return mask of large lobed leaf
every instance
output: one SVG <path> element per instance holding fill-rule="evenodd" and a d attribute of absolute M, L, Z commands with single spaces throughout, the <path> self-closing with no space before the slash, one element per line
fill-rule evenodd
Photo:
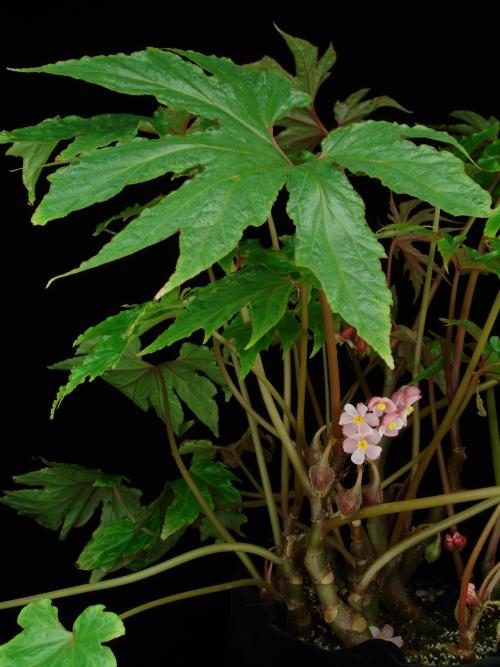
<path fill-rule="evenodd" d="M 18 623 L 24 630 L 0 647 L 0 664 L 5 667 L 117 667 L 116 659 L 110 648 L 101 644 L 126 634 L 122 620 L 115 613 L 104 611 L 104 605 L 93 605 L 86 608 L 75 621 L 72 632 L 65 629 L 58 620 L 58 611 L 46 597 L 24 607 L 18 617 Z"/>
<path fill-rule="evenodd" d="M 88 522 L 100 505 L 102 505 L 101 522 L 106 523 L 124 515 L 121 505 L 116 503 L 115 490 L 123 497 L 132 511 L 138 508 L 141 494 L 139 490 L 122 485 L 122 476 L 105 474 L 100 470 L 89 470 L 78 465 L 46 462 L 48 467 L 13 477 L 16 483 L 39 488 L 6 491 L 0 502 L 14 509 L 20 514 L 29 516 L 41 525 L 52 530 L 60 530 L 60 539 L 65 539 L 71 528 L 83 526 Z"/>
<path fill-rule="evenodd" d="M 323 141 L 323 156 L 353 172 L 363 172 L 372 177 L 377 178 L 394 192 L 412 195 L 454 215 L 488 216 L 491 203 L 490 195 L 465 174 L 464 163 L 448 151 L 439 151 L 427 145 L 417 146 L 404 137 L 416 139 L 425 138 L 447 143 L 464 152 L 463 147 L 447 133 L 420 126 L 411 127 L 401 124 L 370 120 L 335 129 Z"/>
<path fill-rule="evenodd" d="M 308 267 L 319 279 L 334 313 L 339 313 L 381 356 L 392 367 L 393 363 L 389 343 L 390 326 L 389 307 L 392 300 L 380 264 L 380 258 L 386 254 L 365 221 L 363 200 L 354 190 L 345 175 L 333 167 L 329 162 L 315 160 L 295 167 L 290 173 L 288 181 L 290 195 L 287 211 L 297 227 L 296 254 L 296 264 Z"/>
<path fill-rule="evenodd" d="M 176 433 L 180 433 L 184 417 L 181 401 L 185 403 L 192 411 L 214 434 L 218 436 L 218 411 L 214 396 L 217 390 L 213 383 L 222 384 L 223 380 L 216 366 L 213 355 L 207 347 L 184 343 L 177 359 L 161 363 L 156 366 L 148 363 L 137 355 L 138 349 L 129 349 L 116 366 L 107 370 L 103 375 L 104 380 L 121 391 L 146 412 L 152 407 L 163 422 L 167 419 L 161 381 L 161 377 L 169 390 L 168 401 L 173 428 Z"/>

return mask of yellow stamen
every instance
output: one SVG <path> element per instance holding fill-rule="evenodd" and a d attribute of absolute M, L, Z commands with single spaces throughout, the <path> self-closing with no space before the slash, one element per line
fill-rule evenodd
<path fill-rule="evenodd" d="M 376 407 L 380 410 L 382 411 L 386 409 L 386 404 L 382 402 L 379 402 Z"/>
<path fill-rule="evenodd" d="M 393 421 L 389 423 L 389 430 L 393 430 L 397 428 L 397 423 L 394 421 Z"/>
<path fill-rule="evenodd" d="M 355 417 L 354 415 L 353 422 L 356 424 L 360 424 L 364 422 L 364 418 L 362 416 L 358 415 L 356 415 Z"/>
<path fill-rule="evenodd" d="M 413 406 L 410 406 L 407 411 L 407 415 L 411 415 L 414 411 L 414 410 Z"/>
<path fill-rule="evenodd" d="M 366 439 L 360 439 L 357 444 L 357 448 L 364 450 L 366 450 L 368 443 Z"/>

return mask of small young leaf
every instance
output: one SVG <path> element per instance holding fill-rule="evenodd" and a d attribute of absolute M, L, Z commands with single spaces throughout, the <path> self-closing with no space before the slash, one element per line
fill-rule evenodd
<path fill-rule="evenodd" d="M 364 88 L 353 93 L 343 101 L 337 101 L 334 106 L 334 112 L 338 125 L 346 125 L 353 122 L 359 121 L 370 115 L 376 110 L 380 108 L 389 107 L 395 108 L 407 113 L 412 113 L 389 96 L 379 96 L 368 100 L 362 101 L 363 99 L 370 90 L 369 88 Z"/>
<path fill-rule="evenodd" d="M 0 646 L 0 664 L 4 667 L 65 667 L 71 665 L 77 666 L 116 667 L 117 663 L 114 655 L 110 649 L 101 644 L 126 634 L 122 620 L 114 613 L 105 611 L 104 605 L 93 605 L 86 608 L 75 621 L 72 632 L 65 629 L 58 620 L 58 611 L 46 597 L 24 607 L 18 617 L 18 623 L 24 630 L 8 642 Z"/>
<path fill-rule="evenodd" d="M 202 459 L 206 459 L 211 460 L 215 458 L 217 450 L 209 440 L 185 440 L 179 447 L 179 453 L 182 455 L 187 455 L 192 454 L 192 462 Z"/>
<path fill-rule="evenodd" d="M 465 330 L 477 341 L 481 334 L 481 328 L 474 323 L 468 320 L 454 319 L 440 318 L 438 319 L 447 326 L 454 325 Z"/>
<path fill-rule="evenodd" d="M 40 143 L 34 142 L 15 142 L 6 152 L 7 155 L 23 158 L 23 168 L 22 175 L 23 183 L 28 193 L 28 200 L 31 205 L 35 200 L 35 186 L 43 168 L 50 156 L 56 148 L 57 142 Z"/>

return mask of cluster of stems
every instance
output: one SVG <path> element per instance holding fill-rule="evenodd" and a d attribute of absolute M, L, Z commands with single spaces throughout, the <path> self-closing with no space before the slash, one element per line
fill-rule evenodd
<path fill-rule="evenodd" d="M 301 319 L 300 337 L 294 347 L 283 355 L 283 387 L 281 393 L 269 378 L 259 353 L 251 371 L 259 400 L 252 397 L 246 380 L 240 379 L 238 351 L 221 330 L 212 334 L 215 360 L 235 401 L 244 409 L 256 459 L 256 472 L 237 459 L 253 490 L 232 508 L 266 507 L 275 548 L 269 549 L 236 541 L 208 504 L 181 457 L 170 418 L 165 425 L 170 452 L 182 476 L 223 542 L 190 551 L 136 573 L 103 581 L 0 603 L 0 608 L 22 605 L 41 597 L 56 598 L 128 584 L 181 565 L 187 561 L 227 551 L 236 553 L 250 577 L 154 600 L 121 613 L 122 618 L 177 600 L 253 584 L 268 596 L 286 599 L 291 622 L 302 637 L 308 634 L 312 618 L 303 587 L 308 579 L 316 590 L 324 621 L 346 646 L 371 639 L 369 626 L 382 626 L 384 608 L 404 619 L 421 618 L 422 612 L 409 593 L 408 585 L 428 544 L 438 544 L 444 531 L 456 531 L 461 523 L 489 510 L 490 515 L 465 564 L 459 551 L 452 553 L 460 588 L 456 613 L 459 631 L 458 655 L 471 659 L 478 623 L 498 589 L 500 572 L 495 556 L 499 538 L 500 446 L 494 395 L 495 380 L 480 381 L 483 353 L 500 308 L 500 295 L 496 296 L 463 371 L 465 329 L 448 325 L 443 345 L 445 396 L 436 401 L 432 376 L 427 379 L 428 406 L 417 406 L 407 425 L 412 429 L 411 460 L 389 476 L 384 472 L 393 440 L 385 435 L 380 442 L 381 457 L 354 468 L 342 447 L 343 437 L 339 422 L 343 405 L 361 391 L 366 401 L 373 395 L 390 396 L 407 371 L 415 379 L 420 373 L 428 308 L 443 279 L 443 271 L 434 271 L 435 240 L 431 242 L 419 314 L 413 325 L 416 340 L 412 365 L 402 355 L 394 371 L 384 366 L 384 386 L 370 392 L 367 374 L 384 363 L 373 355 L 365 362 L 344 345 L 357 379 L 342 395 L 339 352 L 342 339 L 335 330 L 332 310 L 322 289 L 319 293 L 324 325 L 324 407 L 309 373 L 308 305 L 310 286 L 297 284 L 297 310 Z M 461 478 L 465 457 L 460 428 L 460 417 L 472 398 L 485 392 L 496 487 L 463 490 Z M 464 275 L 457 263 L 452 270 L 448 320 L 468 320 L 478 280 L 477 270 Z M 262 444 L 262 432 L 280 442 L 280 488 L 273 487 Z M 436 460 L 443 493 L 419 498 L 419 487 L 431 462 Z M 482 583 L 478 591 L 479 604 L 471 609 L 466 597 L 482 552 Z M 272 564 L 272 578 L 249 557 L 253 554 Z M 170 414 L 168 391 L 162 376 L 158 374 L 166 415 Z M 413 526 L 414 511 L 429 510 L 429 521 Z M 281 247 L 272 218 L 268 220 L 273 248 Z M 428 443 L 422 436 L 421 424 L 427 418 L 430 422 Z M 466 281 L 462 303 L 458 303 L 459 281 Z M 433 229 L 438 230 L 441 211 L 435 209 Z M 449 436 L 451 447 L 446 458 L 444 440 Z M 251 317 L 245 307 L 241 312 L 244 322 Z M 354 472 L 352 486 L 343 486 Z M 467 506 L 459 511 L 455 507 L 464 502 Z"/>

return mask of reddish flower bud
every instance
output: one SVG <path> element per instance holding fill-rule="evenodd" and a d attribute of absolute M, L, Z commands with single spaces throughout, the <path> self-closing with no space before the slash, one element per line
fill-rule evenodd
<path fill-rule="evenodd" d="M 469 582 L 466 597 L 466 604 L 472 607 L 479 607 L 481 603 L 477 595 L 475 589 L 475 585 Z"/>
<path fill-rule="evenodd" d="M 318 463 L 321 458 L 322 453 L 321 450 L 310 447 L 304 450 L 304 459 L 307 465 L 312 466 Z"/>
<path fill-rule="evenodd" d="M 458 532 L 459 531 L 455 531 L 451 534 L 446 534 L 444 537 L 444 544 L 446 549 L 452 552 L 456 551 L 461 552 L 465 548 L 467 541 L 467 537 L 463 535 Z"/>
<path fill-rule="evenodd" d="M 342 339 L 347 340 L 351 339 L 355 333 L 355 331 L 354 327 L 350 326 L 340 332 L 339 334 Z"/>

